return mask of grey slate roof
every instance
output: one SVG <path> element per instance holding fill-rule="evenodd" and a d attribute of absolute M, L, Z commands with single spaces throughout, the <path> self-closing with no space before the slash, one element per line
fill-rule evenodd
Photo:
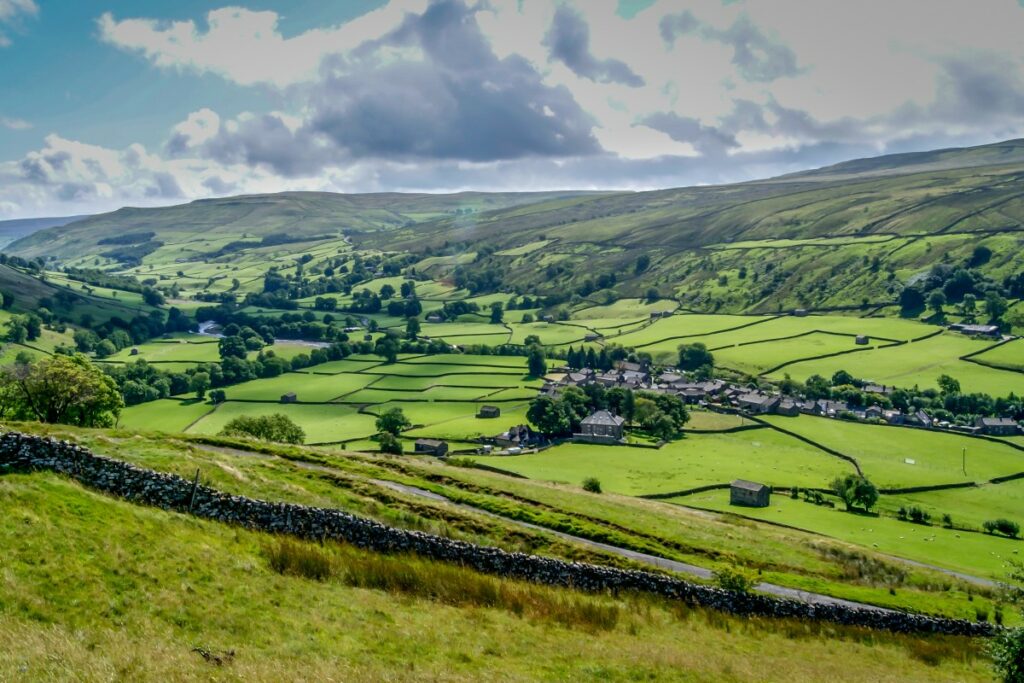
<path fill-rule="evenodd" d="M 624 419 L 606 410 L 600 410 L 590 415 L 582 420 L 580 424 L 587 425 L 605 425 L 620 426 L 624 424 Z"/>

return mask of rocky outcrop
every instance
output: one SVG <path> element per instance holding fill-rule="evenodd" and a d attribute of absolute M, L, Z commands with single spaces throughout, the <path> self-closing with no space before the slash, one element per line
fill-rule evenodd
<path fill-rule="evenodd" d="M 0 472 L 47 470 L 63 474 L 89 487 L 135 502 L 264 532 L 289 535 L 312 540 L 337 540 L 376 552 L 411 553 L 426 558 L 463 565 L 493 575 L 594 592 L 640 591 L 738 615 L 810 619 L 897 632 L 989 636 L 997 629 L 990 624 L 831 604 L 815 604 L 723 590 L 662 574 L 572 562 L 504 550 L 393 527 L 337 510 L 265 501 L 227 494 L 174 475 L 157 472 L 99 455 L 71 442 L 13 432 L 0 434 Z"/>

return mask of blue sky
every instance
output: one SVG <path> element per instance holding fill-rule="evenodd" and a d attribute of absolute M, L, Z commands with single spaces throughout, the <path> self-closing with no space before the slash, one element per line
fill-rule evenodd
<path fill-rule="evenodd" d="M 37 0 L 0 0 L 0 219 L 111 210 L 124 205 L 156 205 L 226 194 L 285 190 L 380 191 L 534 190 L 571 187 L 634 189 L 738 181 L 804 169 L 858 156 L 988 142 L 1024 135 L 1024 10 L 1017 0 L 903 0 L 899 3 L 851 3 L 840 0 L 757 2 L 706 0 L 401 0 L 180 2 Z"/>

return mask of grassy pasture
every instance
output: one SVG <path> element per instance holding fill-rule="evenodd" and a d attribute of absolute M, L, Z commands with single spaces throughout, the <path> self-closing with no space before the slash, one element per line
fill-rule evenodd
<path fill-rule="evenodd" d="M 171 433 L 182 433 L 194 422 L 211 412 L 215 407 L 206 401 L 190 400 L 162 399 L 124 408 L 117 425 L 121 428 L 144 431 L 161 431 Z"/>
<path fill-rule="evenodd" d="M 1002 517 L 1024 524 L 1024 480 L 1014 480 L 997 484 L 987 484 L 976 487 L 907 494 L 887 498 L 883 501 L 890 512 L 894 513 L 900 505 L 908 506 L 917 505 L 931 513 L 933 524 L 939 525 L 943 514 L 949 514 L 956 526 L 965 525 L 979 530 L 984 521 Z M 1024 554 L 1023 548 L 1018 554 Z"/>
<path fill-rule="evenodd" d="M 1002 397 L 1012 391 L 1018 394 L 1024 393 L 1024 375 L 991 368 L 960 360 L 959 357 L 984 349 L 990 343 L 954 333 L 944 333 L 931 338 L 903 345 L 877 349 L 835 358 L 805 361 L 788 366 L 784 371 L 795 379 L 804 380 L 813 373 L 829 377 L 838 369 L 844 369 L 857 377 L 885 384 L 910 387 L 935 388 L 938 375 L 948 374 L 959 380 L 964 391 L 971 392 L 979 391 Z M 780 374 L 771 378 L 781 379 Z"/>
<path fill-rule="evenodd" d="M 762 429 L 734 434 L 693 434 L 658 449 L 650 449 L 625 446 L 604 446 L 574 443 L 557 446 L 541 453 L 519 456 L 474 456 L 480 462 L 536 479 L 577 484 L 589 476 L 597 477 L 606 491 L 631 495 L 664 493 L 714 484 L 725 484 L 739 477 L 776 485 L 820 486 L 838 474 L 853 469 L 849 464 L 788 436 L 768 429 Z"/>
<path fill-rule="evenodd" d="M 773 496 L 769 508 L 739 508 L 729 505 L 729 491 L 716 490 L 673 499 L 676 503 L 737 514 L 752 518 L 791 526 L 870 548 L 876 551 L 928 563 L 951 570 L 994 579 L 1004 579 L 1009 570 L 1009 560 L 1020 556 L 1014 552 L 1024 547 L 1022 542 L 975 533 L 944 529 L 938 526 L 921 526 L 883 516 L 852 514 L 842 511 L 841 503 L 834 509 L 817 506 L 781 495 Z"/>
<path fill-rule="evenodd" d="M 1008 368 L 1021 371 L 1024 371 L 1024 339 L 1016 339 L 973 357 L 973 360 L 1000 368 Z"/>
<path fill-rule="evenodd" d="M 515 388 L 519 386 L 528 386 L 532 388 L 535 394 L 541 385 L 541 380 L 526 380 L 524 376 L 516 380 L 516 375 L 494 374 L 488 374 L 484 372 L 473 372 L 462 374 L 448 374 L 436 377 L 414 377 L 385 375 L 373 384 L 374 389 L 391 389 L 422 390 L 437 386 L 463 387 L 467 386 L 499 389 L 506 388 Z"/>
<path fill-rule="evenodd" d="M 589 321 L 597 319 L 649 318 L 650 313 L 655 312 L 674 311 L 679 305 L 674 301 L 666 299 L 651 302 L 641 299 L 626 298 L 618 300 L 611 304 L 588 306 L 574 310 L 571 317 L 575 321 Z"/>
<path fill-rule="evenodd" d="M 269 569 L 265 547 L 270 537 L 103 497 L 52 475 L 6 476 L 0 487 L 0 507 L 5 518 L 19 521 L 2 530 L 7 578 L 0 590 L 0 644 L 11 656 L 0 659 L 0 678 L 50 680 L 83 671 L 89 680 L 125 678 L 146 682 L 166 680 L 170 670 L 183 679 L 221 678 L 228 680 L 330 679 L 410 681 L 436 677 L 455 682 L 479 680 L 500 667 L 507 680 L 567 679 L 582 674 L 614 681 L 674 679 L 683 671 L 697 680 L 749 679 L 790 680 L 804 676 L 820 680 L 988 680 L 987 663 L 980 657 L 964 657 L 962 643 L 927 644 L 923 639 L 889 636 L 846 636 L 829 631 L 792 638 L 780 626 L 688 611 L 676 615 L 664 607 L 551 591 L 548 601 L 622 610 L 621 622 L 609 630 L 596 630 L 550 619 L 519 617 L 503 607 L 456 606 L 422 595 L 355 587 L 339 581 L 320 582 L 278 574 Z M 217 652 L 236 650 L 240 655 L 217 670 L 191 650 L 198 644 Z M 913 652 L 940 652 L 941 667 L 923 663 Z M 548 590 L 522 586 L 523 595 L 548 596 Z M 419 576 L 426 567 L 409 559 L 409 576 Z M 416 653 L 415 671 L 402 669 L 410 653 Z M 185 586 L 181 591 L 153 590 L 168 585 Z M 863 663 L 850 669 L 851 657 Z M 28 524 L 38 533 L 23 533 Z"/>
<path fill-rule="evenodd" d="M 305 374 L 338 374 L 360 372 L 368 369 L 383 362 L 383 358 L 377 358 L 377 360 L 354 360 L 350 357 L 343 360 L 331 361 L 306 368 L 298 371 Z"/>
<path fill-rule="evenodd" d="M 112 362 L 133 362 L 144 359 L 148 362 L 174 362 L 203 363 L 220 362 L 217 340 L 209 337 L 202 337 L 195 335 L 190 338 L 165 341 L 153 341 L 120 350 L 105 360 Z M 130 354 L 133 348 L 139 350 L 137 355 Z"/>
<path fill-rule="evenodd" d="M 355 392 L 373 382 L 376 378 L 369 375 L 352 373 L 325 375 L 312 375 L 300 373 L 286 373 L 274 378 L 258 379 L 224 388 L 228 400 L 278 402 L 282 395 L 289 392 L 295 392 L 299 402 L 325 402 Z"/>
<path fill-rule="evenodd" d="M 588 333 L 586 329 L 571 325 L 563 325 L 555 323 L 536 322 L 532 323 L 508 323 L 513 330 L 508 343 L 517 344 L 524 344 L 528 336 L 535 335 L 539 338 L 543 346 L 557 346 L 565 344 L 582 342 Z"/>
<path fill-rule="evenodd" d="M 460 387 L 438 386 L 422 390 L 412 389 L 386 390 L 371 386 L 347 395 L 340 399 L 343 403 L 358 404 L 376 404 L 393 401 L 440 402 L 450 402 L 473 401 L 494 393 L 499 389 L 484 387 Z"/>
<path fill-rule="evenodd" d="M 1024 453 L 1002 444 L 957 434 L 900 427 L 864 424 L 835 419 L 805 416 L 794 418 L 767 416 L 768 422 L 857 459 L 866 476 L 881 488 L 894 488 L 955 483 L 969 481 L 986 481 L 995 477 L 1024 472 Z M 962 469 L 963 453 L 966 448 L 966 475 Z"/>
<path fill-rule="evenodd" d="M 477 371 L 477 366 L 466 363 L 449 362 L 452 356 L 436 356 L 432 358 L 444 359 L 444 362 L 429 363 L 425 362 L 401 362 L 390 364 L 383 364 L 367 369 L 365 374 L 386 375 L 401 377 L 441 377 L 448 375 L 476 374 L 478 372 L 507 377 L 511 380 L 525 377 L 525 364 L 517 366 L 511 365 L 499 368 L 481 368 Z M 512 384 L 518 383 L 513 380 Z"/>
<path fill-rule="evenodd" d="M 526 359 L 521 356 L 505 356 L 462 354 L 449 354 L 445 355 L 419 356 L 408 358 L 402 361 L 401 366 L 414 365 L 476 365 L 488 368 L 495 366 L 503 366 L 526 369 Z"/>
<path fill-rule="evenodd" d="M 335 404 L 315 404 L 311 405 L 293 404 L 249 403 L 228 401 L 201 419 L 189 429 L 188 433 L 213 435 L 219 433 L 230 420 L 241 415 L 258 416 L 280 413 L 288 416 L 305 430 L 307 443 L 329 443 L 364 438 L 376 432 L 373 416 L 359 413 L 354 406 Z"/>
<path fill-rule="evenodd" d="M 715 349 L 714 354 L 716 365 L 755 375 L 788 363 L 815 356 L 845 352 L 855 352 L 867 347 L 855 345 L 852 337 L 821 333 L 814 333 L 797 338 L 771 341 Z"/>
<path fill-rule="evenodd" d="M 751 323 L 770 320 L 770 318 L 754 316 L 724 315 L 681 314 L 663 318 L 643 329 L 617 338 L 615 342 L 625 346 L 632 346 L 651 351 L 675 351 L 677 346 L 689 340 L 679 337 L 694 337 L 705 335 Z M 754 339 L 762 339 L 766 336 L 759 336 Z"/>

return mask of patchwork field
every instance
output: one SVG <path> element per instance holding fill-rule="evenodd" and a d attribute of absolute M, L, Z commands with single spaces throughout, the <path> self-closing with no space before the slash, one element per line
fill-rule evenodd
<path fill-rule="evenodd" d="M 856 459 L 867 476 L 881 488 L 891 488 L 948 484 L 968 481 L 983 482 L 993 478 L 1024 472 L 1024 453 L 1003 444 L 957 434 L 919 429 L 855 423 L 842 420 L 805 416 L 794 418 L 767 416 L 766 421 Z"/>
<path fill-rule="evenodd" d="M 857 377 L 884 384 L 909 387 L 935 388 L 938 375 L 947 374 L 959 380 L 964 391 L 988 393 L 1002 397 L 1012 391 L 1018 394 L 1024 393 L 1024 375 L 959 360 L 963 356 L 983 350 L 992 342 L 972 339 L 956 333 L 944 333 L 930 338 L 903 345 L 873 349 L 840 357 L 804 361 L 787 366 L 784 371 L 797 380 L 803 380 L 814 374 L 829 376 L 838 369 L 843 369 Z M 771 375 L 772 379 L 781 379 L 782 372 Z"/>
<path fill-rule="evenodd" d="M 476 461 L 535 479 L 578 484 L 588 477 L 598 477 L 603 488 L 612 492 L 633 495 L 661 494 L 728 482 L 738 478 L 750 479 L 777 486 L 823 487 L 837 475 L 853 470 L 850 464 L 789 436 L 767 428 L 731 434 L 708 434 L 692 433 L 659 449 L 624 446 L 604 446 L 575 443 L 558 446 L 541 453 L 517 456 L 473 456 Z"/>

